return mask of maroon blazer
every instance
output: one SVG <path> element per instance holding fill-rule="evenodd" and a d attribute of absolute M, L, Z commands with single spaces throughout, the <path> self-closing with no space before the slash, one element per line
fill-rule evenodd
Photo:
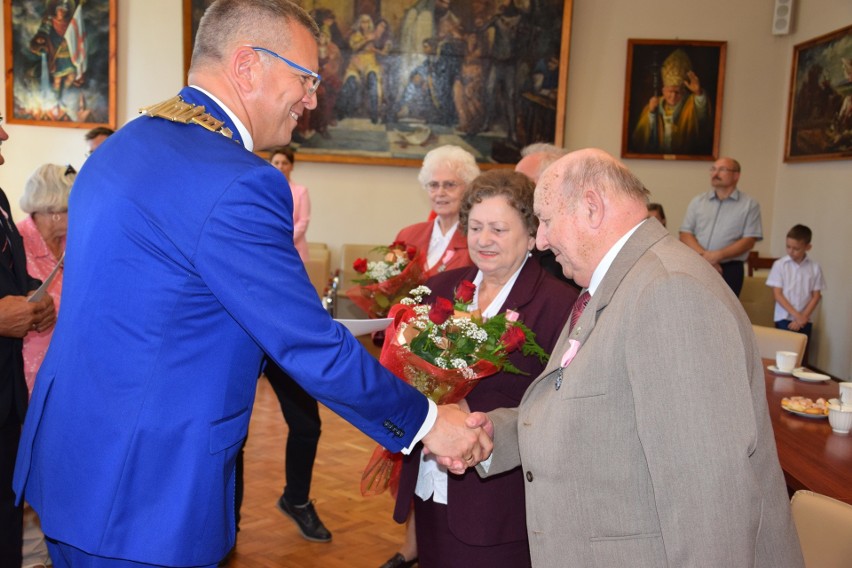
<path fill-rule="evenodd" d="M 448 528 L 458 539 L 471 545 L 488 546 L 527 539 L 525 516 L 524 481 L 520 467 L 508 472 L 482 480 L 472 468 L 460 476 L 449 473 L 448 486 Z M 544 271 L 534 258 L 529 258 L 499 312 L 511 309 L 521 314 L 519 320 L 535 331 L 537 341 L 547 353 L 551 352 L 567 321 L 578 292 L 572 287 Z M 483 379 L 466 397 L 472 411 L 486 412 L 503 407 L 517 407 L 527 387 L 543 370 L 545 365 L 532 356 L 527 357 L 518 351 L 510 355 L 510 362 L 529 375 L 523 375 L 501 372 Z M 419 448 L 404 458 L 394 515 L 396 521 L 403 524 L 409 513 L 419 468 L 420 452 Z M 477 267 L 469 267 L 443 273 L 428 280 L 425 284 L 432 290 L 431 301 L 438 297 L 452 298 L 455 287 L 462 280 L 473 281 L 477 273 Z"/>
<path fill-rule="evenodd" d="M 428 278 L 448 270 L 471 266 L 472 262 L 468 253 L 466 237 L 458 227 L 452 238 L 441 261 L 430 270 L 425 272 L 425 277 Z M 404 228 L 399 232 L 395 240 L 404 242 L 409 245 L 414 245 L 422 256 L 424 266 L 427 257 L 432 231 L 434 227 L 434 221 L 418 223 Z"/>

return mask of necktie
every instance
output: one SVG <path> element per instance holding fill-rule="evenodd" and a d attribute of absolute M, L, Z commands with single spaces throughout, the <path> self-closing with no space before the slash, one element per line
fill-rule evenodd
<path fill-rule="evenodd" d="M 591 296 L 587 289 L 580 294 L 573 307 L 570 317 L 570 323 L 569 332 L 573 330 L 584 310 L 590 300 Z"/>

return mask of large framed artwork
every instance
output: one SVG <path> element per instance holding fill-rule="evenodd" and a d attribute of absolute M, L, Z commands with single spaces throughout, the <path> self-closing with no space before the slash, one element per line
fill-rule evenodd
<path fill-rule="evenodd" d="M 714 160 L 718 157 L 725 71 L 726 42 L 712 41 L 658 40 L 629 39 L 628 44 L 621 156 L 627 158 L 637 158 L 683 160 Z"/>
<path fill-rule="evenodd" d="M 474 154 L 483 166 L 516 163 L 521 147 L 537 141 L 563 145 L 572 0 L 474 0 L 463 2 L 436 0 L 304 0 L 299 3 L 312 14 L 321 29 L 318 72 L 322 76 L 317 107 L 304 113 L 292 136 L 301 160 L 411 166 L 421 166 L 423 156 L 431 149 L 444 144 L 457 144 Z M 188 64 L 199 18 L 211 0 L 184 0 L 185 59 Z"/>
<path fill-rule="evenodd" d="M 6 80 L 6 117 L 9 123 L 49 126 L 88 128 L 98 126 L 116 127 L 116 33 L 117 27 L 116 0 L 5 0 L 4 5 Z"/>
<path fill-rule="evenodd" d="M 845 159 L 852 159 L 852 25 L 846 27 L 797 45 L 794 50 L 789 99 L 784 161 L 789 162 Z"/>

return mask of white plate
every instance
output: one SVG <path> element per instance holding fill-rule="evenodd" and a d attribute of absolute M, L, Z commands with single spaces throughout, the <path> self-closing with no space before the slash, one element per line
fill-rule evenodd
<path fill-rule="evenodd" d="M 778 375 L 786 375 L 788 376 L 793 374 L 797 371 L 805 370 L 801 367 L 788 371 L 784 371 L 779 369 L 774 365 L 767 365 L 767 369 L 771 372 Z"/>
<path fill-rule="evenodd" d="M 827 419 L 829 415 L 823 414 L 810 414 L 786 408 L 782 406 L 782 409 L 792 414 L 803 417 L 813 419 Z"/>
<path fill-rule="evenodd" d="M 793 376 L 803 381 L 808 382 L 823 382 L 831 380 L 830 376 L 824 374 L 808 371 L 802 368 L 798 368 L 800 369 L 795 369 L 792 373 Z"/>

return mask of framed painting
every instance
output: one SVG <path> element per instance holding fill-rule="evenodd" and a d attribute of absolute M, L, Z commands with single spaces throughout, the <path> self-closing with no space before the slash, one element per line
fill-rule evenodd
<path fill-rule="evenodd" d="M 98 126 L 116 127 L 116 59 L 117 31 L 116 0 L 6 0 L 4 4 L 6 79 L 6 116 L 9 123 L 49 126 L 87 128 Z"/>
<path fill-rule="evenodd" d="M 322 80 L 317 93 L 317 107 L 304 112 L 293 134 L 293 146 L 298 149 L 300 161 L 362 163 L 419 167 L 426 152 L 440 145 L 453 144 L 467 149 L 485 167 L 516 163 L 524 146 L 538 141 L 563 145 L 572 0 L 528 0 L 448 2 L 444 0 L 302 0 L 298 3 L 310 12 L 320 27 L 319 70 Z M 211 0 L 184 0 L 185 59 L 187 67 L 199 18 Z"/>
<path fill-rule="evenodd" d="M 845 159 L 852 159 L 852 25 L 794 46 L 794 50 L 789 99 L 784 162 Z"/>
<path fill-rule="evenodd" d="M 718 158 L 727 42 L 702 41 L 628 39 L 621 156 L 627 158 L 682 160 L 714 160 Z"/>

